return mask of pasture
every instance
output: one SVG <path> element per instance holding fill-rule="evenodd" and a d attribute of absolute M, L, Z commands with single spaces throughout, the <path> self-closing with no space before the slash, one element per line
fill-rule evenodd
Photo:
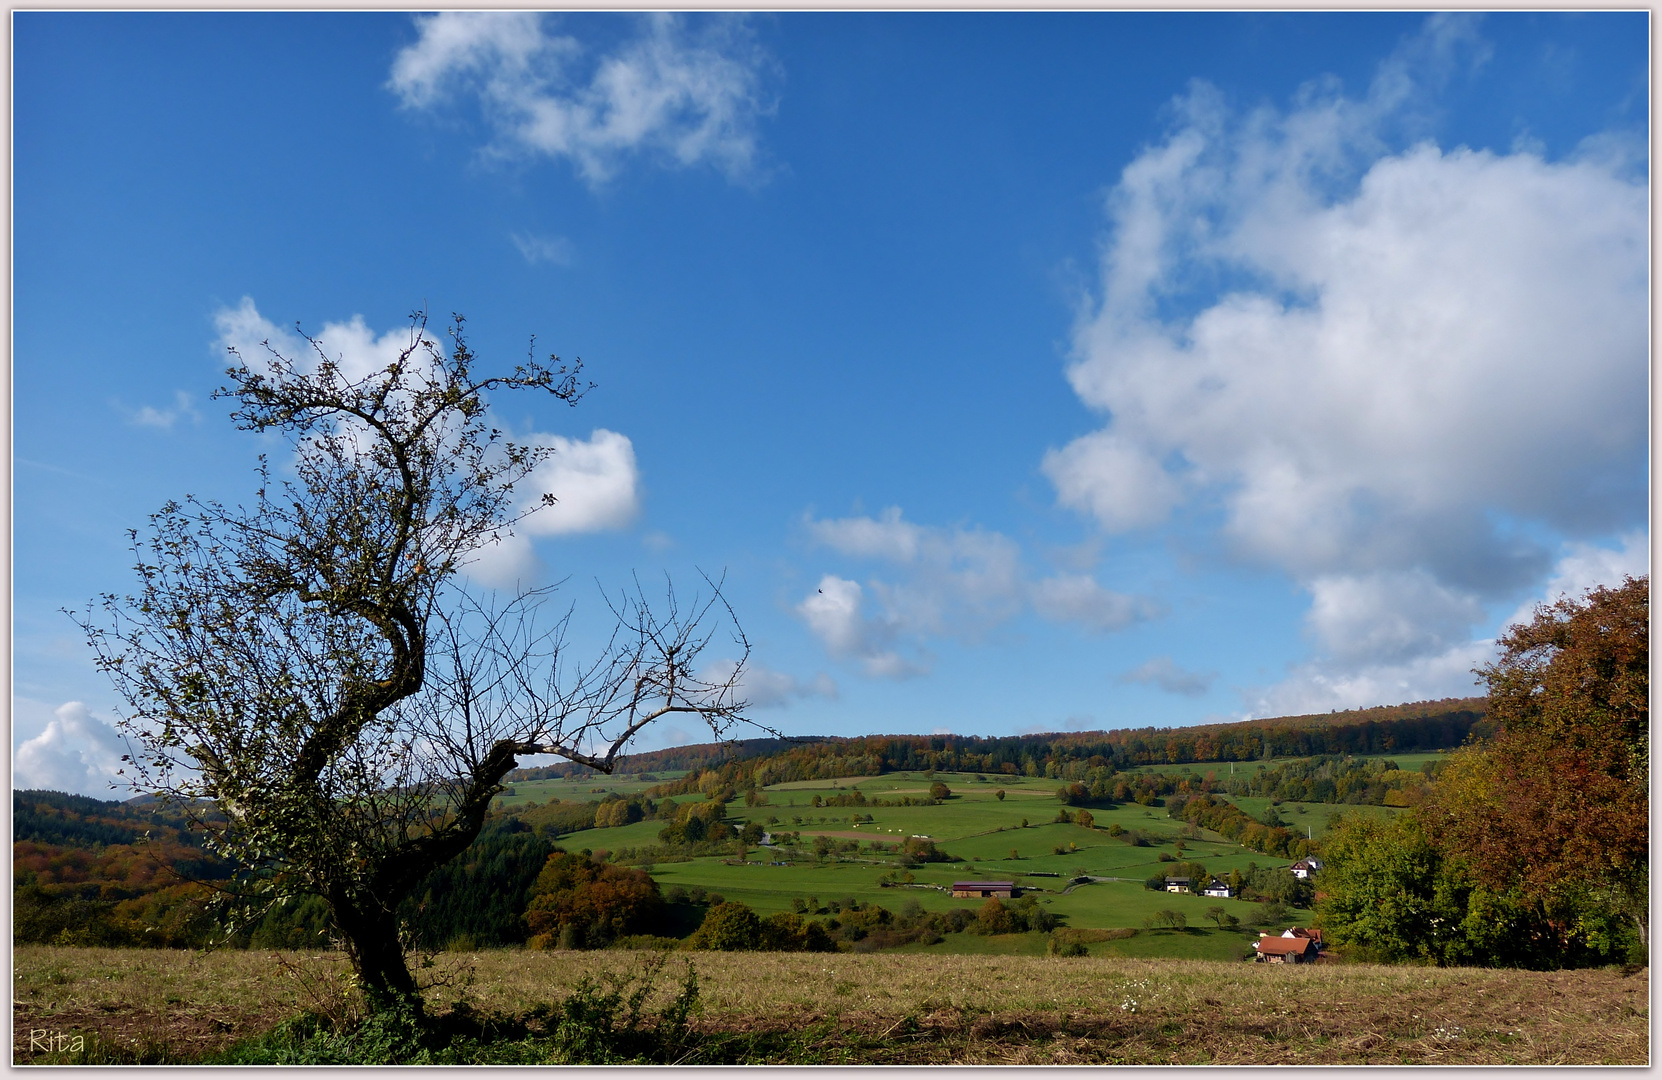
<path fill-rule="evenodd" d="M 1192 933 L 1090 943 L 1091 951 L 1105 955 L 1164 955 L 1237 960 L 1255 935 L 1245 931 L 1208 937 L 1205 911 L 1218 905 L 1248 925 L 1258 916 L 1259 904 L 1145 890 L 1142 883 L 1179 860 L 1202 863 L 1211 874 L 1286 863 L 1167 817 L 1165 809 L 1128 803 L 1111 809 L 1091 809 L 1095 828 L 1053 821 L 1061 806 L 1055 779 L 939 773 L 932 777 L 903 773 L 779 784 L 764 790 L 765 803 L 728 805 L 731 821 L 756 821 L 771 833 L 800 833 L 804 845 L 794 850 L 766 846 L 751 850 L 742 862 L 731 856 L 654 863 L 649 870 L 662 887 L 699 887 L 750 906 L 763 915 L 793 909 L 793 901 L 855 901 L 896 910 L 911 900 L 930 912 L 981 904 L 949 896 L 953 880 L 984 878 L 1016 881 L 1070 929 L 1137 928 L 1158 911 L 1175 909 L 1186 916 Z M 559 842 L 568 850 L 644 849 L 656 843 L 661 821 L 568 833 Z M 909 869 L 910 882 L 899 884 L 891 848 L 914 836 L 929 838 L 943 852 L 961 861 L 926 863 Z M 813 801 L 859 792 L 868 799 L 924 798 L 935 780 L 947 784 L 952 796 L 938 805 L 815 807 Z M 1301 815 L 1293 804 L 1282 804 L 1284 817 L 1322 829 L 1334 807 L 1311 804 Z M 821 834 L 859 847 L 821 860 L 811 854 L 812 839 Z M 951 934 L 944 943 L 921 948 L 938 952 L 980 950 L 987 939 Z M 1142 847 L 1107 834 L 1113 824 L 1146 838 Z M 1250 812 L 1261 812 L 1268 800 L 1240 800 Z M 1288 911 L 1284 926 L 1306 919 L 1307 912 Z M 1073 884 L 1081 876 L 1104 880 Z"/>
<path fill-rule="evenodd" d="M 771 834 L 799 833 L 799 847 L 761 846 L 739 861 L 731 855 L 656 863 L 648 868 L 662 887 L 698 887 L 750 906 L 763 915 L 793 909 L 793 901 L 855 901 L 896 910 L 911 900 L 931 912 L 980 904 L 950 897 L 951 881 L 984 878 L 1015 881 L 1073 930 L 1140 928 L 1156 911 L 1178 910 L 1189 920 L 1189 934 L 1161 932 L 1087 943 L 1093 955 L 1228 959 L 1241 957 L 1255 933 L 1261 906 L 1236 899 L 1222 900 L 1145 890 L 1142 883 L 1180 861 L 1197 862 L 1214 875 L 1288 863 L 1169 818 L 1164 807 L 1131 804 L 1089 809 L 1094 827 L 1057 822 L 1059 779 L 1008 775 L 912 772 L 779 783 L 762 790 L 759 804 L 729 803 L 729 819 L 740 824 L 755 821 Z M 586 801 L 639 794 L 673 774 L 658 772 L 653 780 L 624 776 L 519 782 L 496 805 L 509 808 L 556 799 Z M 569 851 L 643 851 L 656 845 L 662 821 L 646 821 L 567 834 L 558 842 Z M 1385 807 L 1281 801 L 1272 807 L 1289 828 L 1319 841 L 1338 813 L 1389 816 L 1398 812 Z M 925 837 L 955 861 L 910 867 L 908 883 L 896 882 L 895 851 L 910 837 Z M 908 948 L 933 952 L 973 952 L 993 948 L 985 938 L 954 933 L 941 944 Z M 1226 780 L 1230 763 L 1138 766 L 1126 773 L 1213 773 Z M 1242 921 L 1244 930 L 1227 935 L 1206 921 L 1204 912 L 1218 905 Z M 924 803 L 932 783 L 945 783 L 953 794 L 939 805 L 872 805 L 910 798 Z M 811 854 L 817 836 L 858 845 L 822 860 Z M 1259 819 L 1273 806 L 1268 798 L 1228 796 L 1247 814 Z M 1411 772 L 1440 753 L 1383 755 Z M 1255 770 L 1293 759 L 1234 763 L 1235 770 Z M 866 805 L 830 806 L 825 802 L 859 793 Z M 1309 912 L 1294 909 L 1278 926 L 1305 922 Z M 1043 950 L 1007 941 L 996 948 L 1017 953 Z M 1118 839 L 1108 834 L 1114 824 L 1128 833 Z M 700 799 L 700 795 L 675 796 L 677 803 Z"/>

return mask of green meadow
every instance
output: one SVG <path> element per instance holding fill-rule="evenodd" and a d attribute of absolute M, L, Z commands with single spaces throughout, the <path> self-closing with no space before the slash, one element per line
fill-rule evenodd
<path fill-rule="evenodd" d="M 1103 956 L 1240 959 L 1257 930 L 1221 931 L 1205 918 L 1208 909 L 1220 906 L 1246 924 L 1254 924 L 1259 904 L 1147 890 L 1142 882 L 1178 861 L 1200 862 L 1212 874 L 1287 863 L 1168 818 L 1164 807 L 1128 803 L 1109 809 L 1091 809 L 1093 828 L 1057 822 L 1059 780 L 995 775 L 901 773 L 777 784 L 765 789 L 759 805 L 729 804 L 730 821 L 755 821 L 771 833 L 800 833 L 803 845 L 793 853 L 782 847 L 753 847 L 742 861 L 731 855 L 657 862 L 648 868 L 661 887 L 697 887 L 748 905 L 763 915 L 793 909 L 793 901 L 874 903 L 895 911 L 911 901 L 932 912 L 979 905 L 978 901 L 951 898 L 949 886 L 956 879 L 1014 880 L 1072 931 L 1140 930 L 1136 935 L 1085 937 L 1090 953 Z M 517 782 L 505 806 L 556 799 L 592 800 L 641 792 L 653 784 L 629 777 Z M 1039 954 L 1047 947 L 1045 934 L 950 935 L 940 944 L 906 946 L 915 952 Z M 652 848 L 664 823 L 650 820 L 619 827 L 585 830 L 560 837 L 567 851 Z M 1385 808 L 1282 803 L 1276 809 L 1288 823 L 1320 837 L 1334 812 L 1392 813 Z M 868 799 L 926 798 L 931 782 L 946 783 L 952 796 L 938 805 L 830 807 L 811 803 L 858 791 Z M 911 837 L 927 837 L 955 861 L 898 869 L 890 849 Z M 1143 929 L 1146 919 L 1164 910 L 1181 911 L 1189 921 L 1187 931 Z M 820 861 L 811 854 L 812 839 L 820 834 L 858 846 Z M 1136 846 L 1107 832 L 1113 824 L 1142 833 L 1148 846 Z M 1269 806 L 1269 799 L 1233 799 L 1255 818 Z M 1289 926 L 1307 917 L 1307 911 L 1288 911 Z M 1216 766 L 1180 766 L 1203 773 Z"/>

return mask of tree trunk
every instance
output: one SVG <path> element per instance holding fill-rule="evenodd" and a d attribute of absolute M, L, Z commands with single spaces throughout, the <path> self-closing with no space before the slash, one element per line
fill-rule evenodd
<path fill-rule="evenodd" d="M 404 951 L 398 937 L 396 917 L 392 911 L 345 896 L 335 896 L 330 899 L 336 925 L 345 939 L 347 954 L 357 973 L 367 1005 L 372 1012 L 385 1012 L 408 1007 L 419 1017 L 424 1014 L 423 1003 L 414 978 L 405 962 Z"/>

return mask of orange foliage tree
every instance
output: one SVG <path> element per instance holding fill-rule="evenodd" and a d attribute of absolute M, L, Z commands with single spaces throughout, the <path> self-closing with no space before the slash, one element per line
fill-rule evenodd
<path fill-rule="evenodd" d="M 1435 786 L 1423 814 L 1429 828 L 1444 846 L 1463 857 L 1478 880 L 1496 890 L 1518 889 L 1538 899 L 1547 918 L 1568 931 L 1588 901 L 1621 912 L 1637 924 L 1642 940 L 1648 939 L 1648 577 L 1643 577 L 1538 608 L 1531 623 L 1514 626 L 1501 640 L 1502 656 L 1478 672 L 1490 686 L 1490 716 L 1500 727 L 1492 741 L 1460 751 Z"/>

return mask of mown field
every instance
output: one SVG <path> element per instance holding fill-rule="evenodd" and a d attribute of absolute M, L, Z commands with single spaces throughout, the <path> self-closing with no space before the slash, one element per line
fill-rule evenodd
<path fill-rule="evenodd" d="M 661 994 L 684 962 L 695 964 L 702 995 L 692 1027 L 703 1033 L 750 1033 L 751 1060 L 800 1063 L 1153 1064 L 1371 1064 L 1516 1065 L 1648 1063 L 1648 971 L 1593 970 L 1540 972 L 1324 964 L 1306 968 L 1167 959 L 1057 958 L 999 955 L 921 957 L 900 954 L 678 954 L 669 962 Z M 344 968 L 340 957 L 246 952 L 194 953 L 25 946 L 14 952 L 14 1063 L 64 1060 L 30 1048 L 31 1032 L 73 1033 L 134 1060 L 186 1061 L 268 1029 L 303 1009 L 327 1006 Z M 499 950 L 442 957 L 426 974 L 450 980 L 427 994 L 435 1012 L 462 1001 L 474 1009 L 516 1013 L 566 995 L 585 974 L 603 978 L 638 971 L 644 955 L 620 951 L 572 953 Z"/>

